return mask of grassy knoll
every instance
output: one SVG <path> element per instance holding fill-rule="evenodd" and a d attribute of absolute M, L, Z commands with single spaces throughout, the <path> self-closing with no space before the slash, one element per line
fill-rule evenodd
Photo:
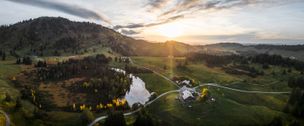
<path fill-rule="evenodd" d="M 7 93 L 13 97 L 16 97 L 18 94 L 18 90 L 14 88 L 11 84 L 9 80 L 14 76 L 21 71 L 21 67 L 19 66 L 14 64 L 15 60 L 14 62 L 11 58 L 10 60 L 4 61 L 0 61 L 0 100 L 4 100 L 2 99 L 4 98 L 6 93 Z"/>
<path fill-rule="evenodd" d="M 223 98 L 222 93 L 210 88 L 212 95 L 216 100 L 216 102 L 210 103 L 202 102 L 198 101 L 191 104 L 192 107 L 190 108 L 182 104 L 180 101 L 176 100 L 177 94 L 172 94 L 167 96 L 163 98 L 151 105 L 148 109 L 151 113 L 165 124 L 174 126 L 191 125 L 262 125 L 268 123 L 275 117 L 284 113 L 270 109 L 267 107 L 259 105 L 253 105 L 243 104 L 236 101 L 225 96 Z M 250 99 L 250 95 L 246 98 Z"/>
<path fill-rule="evenodd" d="M 176 67 L 178 63 L 180 63 L 185 62 L 185 58 L 181 57 L 177 57 L 172 59 L 167 57 L 134 57 L 132 58 L 136 64 L 142 65 L 148 67 L 161 73 L 168 77 L 179 76 L 185 76 L 196 80 L 204 83 L 207 82 L 216 82 L 220 83 L 220 82 L 224 83 L 228 83 L 241 80 L 240 79 L 240 78 L 232 76 L 223 72 L 218 69 L 212 69 L 203 64 L 188 64 L 186 69 L 180 69 Z M 164 69 L 164 66 L 166 66 L 166 69 Z"/>
<path fill-rule="evenodd" d="M 149 91 L 154 92 L 158 93 L 156 94 L 161 94 L 168 91 L 177 89 L 177 87 L 167 80 L 166 80 L 163 78 L 155 74 L 151 73 L 148 73 L 144 74 L 139 74 L 138 76 L 146 83 L 146 87 Z"/>
<path fill-rule="evenodd" d="M 190 108 L 180 103 L 180 101 L 176 100 L 177 94 L 171 94 L 161 99 L 149 106 L 148 110 L 158 119 L 165 125 L 242 125 L 263 125 L 269 123 L 274 117 L 281 116 L 288 118 L 292 118 L 282 112 L 290 95 L 249 94 L 246 94 L 217 88 L 213 87 L 209 87 L 211 95 L 217 101 L 213 103 L 196 102 L 192 103 Z M 225 73 L 221 68 L 209 68 L 203 63 L 188 63 L 185 68 L 178 68 L 177 65 L 180 62 L 184 62 L 182 57 L 172 59 L 165 57 L 132 57 L 135 63 L 141 65 L 148 67 L 159 72 L 167 77 L 178 76 L 186 76 L 202 83 L 206 83 L 209 82 L 222 84 L 222 85 L 234 88 L 247 90 L 268 91 L 288 91 L 292 90 L 288 87 L 287 82 L 289 77 L 299 75 L 299 72 L 292 70 L 284 75 L 284 71 L 288 71 L 287 69 L 280 67 L 272 66 L 268 69 L 263 69 L 262 65 L 254 64 L 250 64 L 250 66 L 254 67 L 258 70 L 264 71 L 264 75 L 253 78 L 245 75 L 236 75 Z M 149 88 L 149 81 L 153 81 L 148 79 L 147 86 Z M 163 69 L 165 65 L 168 69 Z M 146 78 L 144 75 L 142 78 Z"/>

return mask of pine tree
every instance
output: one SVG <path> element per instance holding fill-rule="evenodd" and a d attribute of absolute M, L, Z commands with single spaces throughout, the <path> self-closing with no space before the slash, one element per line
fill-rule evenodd
<path fill-rule="evenodd" d="M 122 112 L 110 112 L 108 115 L 107 119 L 105 121 L 104 126 L 126 126 L 126 122 L 124 118 L 124 116 Z"/>
<path fill-rule="evenodd" d="M 6 59 L 6 53 L 4 52 L 2 52 L 2 60 L 5 61 Z"/>

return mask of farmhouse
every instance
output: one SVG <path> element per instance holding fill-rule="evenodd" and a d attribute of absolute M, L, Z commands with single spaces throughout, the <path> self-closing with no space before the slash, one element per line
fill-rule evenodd
<path fill-rule="evenodd" d="M 195 100 L 195 96 L 196 92 L 192 89 L 185 86 L 183 86 L 180 90 L 179 95 L 179 99 L 183 102 L 189 102 Z"/>

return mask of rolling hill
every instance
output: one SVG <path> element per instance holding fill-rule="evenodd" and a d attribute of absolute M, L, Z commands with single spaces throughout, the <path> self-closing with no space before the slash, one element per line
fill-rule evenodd
<path fill-rule="evenodd" d="M 123 55 L 139 55 L 162 56 L 168 56 L 169 54 L 168 50 L 172 50 L 169 52 L 175 55 L 181 55 L 185 54 L 187 50 L 200 49 L 197 47 L 192 46 L 182 43 L 174 42 L 172 41 L 164 43 L 152 43 L 142 40 L 136 40 L 130 37 L 125 36 L 111 29 L 102 26 L 97 24 L 86 22 L 77 22 L 71 21 L 67 19 L 59 17 L 41 17 L 36 19 L 32 19 L 16 23 L 16 24 L 5 26 L 0 26 L 0 49 L 11 52 L 11 54 L 19 55 L 23 54 L 30 55 L 48 56 L 66 54 L 78 54 L 87 51 L 91 49 L 98 49 L 98 47 L 109 47 L 114 51 L 119 53 Z"/>

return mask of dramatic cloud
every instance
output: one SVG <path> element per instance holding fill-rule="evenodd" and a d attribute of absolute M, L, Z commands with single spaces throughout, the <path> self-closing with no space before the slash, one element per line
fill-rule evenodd
<path fill-rule="evenodd" d="M 153 10 L 154 9 L 159 9 L 163 7 L 171 1 L 172 0 L 149 0 L 149 2 L 150 3 L 146 4 L 152 8 L 149 8 Z"/>
<path fill-rule="evenodd" d="M 256 4 L 265 1 L 259 0 L 211 0 L 207 1 L 199 0 L 180 0 L 175 6 L 167 11 L 162 13 L 160 16 L 160 17 L 164 16 L 173 15 L 190 12 L 202 10 L 215 10 L 228 9 L 234 7 L 238 7 L 247 5 Z"/>
<path fill-rule="evenodd" d="M 125 28 L 132 29 L 139 28 L 150 27 L 159 25 L 164 24 L 171 22 L 172 22 L 181 18 L 185 18 L 184 17 L 183 15 L 179 15 L 171 17 L 170 17 L 162 20 L 150 23 L 145 23 L 147 24 L 143 23 L 134 24 L 124 25 L 117 25 L 112 28 L 116 30 Z"/>
<path fill-rule="evenodd" d="M 90 19 L 94 19 L 103 21 L 109 24 L 110 24 L 110 21 L 96 12 L 93 11 L 85 8 L 73 5 L 66 4 L 64 3 L 60 3 L 52 1 L 46 0 L 7 0 L 9 1 L 18 3 L 25 4 L 38 7 L 55 10 L 59 11 L 76 16 L 83 18 Z"/>
<path fill-rule="evenodd" d="M 129 35 L 135 35 L 140 33 L 141 32 L 137 32 L 133 30 L 128 30 L 122 29 L 121 32 L 122 34 Z"/>

